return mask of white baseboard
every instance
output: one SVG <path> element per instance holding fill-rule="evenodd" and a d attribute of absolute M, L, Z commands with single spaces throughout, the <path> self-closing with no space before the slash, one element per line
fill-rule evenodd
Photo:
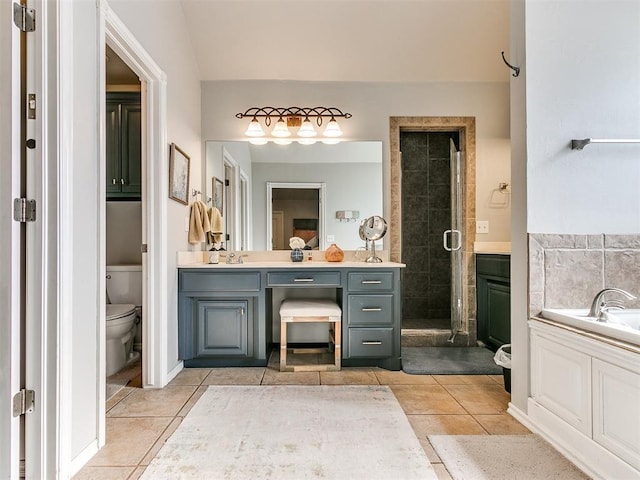
<path fill-rule="evenodd" d="M 167 384 L 174 378 L 176 377 L 181 370 L 183 370 L 184 366 L 183 361 L 179 361 L 177 365 L 167 374 Z"/>
<path fill-rule="evenodd" d="M 527 422 L 523 422 L 528 428 L 541 436 L 580 469 L 595 480 L 622 480 L 640 478 L 640 472 L 576 429 L 540 405 L 535 400 L 529 398 Z M 512 406 L 510 405 L 509 412 L 520 421 L 521 411 L 516 416 L 511 412 Z"/>
<path fill-rule="evenodd" d="M 69 478 L 73 477 L 99 450 L 98 443 L 97 439 L 93 441 L 83 450 L 75 457 L 72 460 L 69 467 L 70 468 L 70 472 Z"/>

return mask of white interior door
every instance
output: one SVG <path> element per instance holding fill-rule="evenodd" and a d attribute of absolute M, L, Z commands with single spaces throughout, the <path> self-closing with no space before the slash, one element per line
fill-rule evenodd
<path fill-rule="evenodd" d="M 20 474 L 20 461 L 23 457 L 23 436 L 21 432 L 22 417 L 12 415 L 13 397 L 21 388 L 24 380 L 22 365 L 23 346 L 22 323 L 23 313 L 21 292 L 24 277 L 22 273 L 24 257 L 24 228 L 13 219 L 11 206 L 14 198 L 20 197 L 23 189 L 21 170 L 22 159 L 21 106 L 21 41 L 24 37 L 13 23 L 13 2 L 0 2 L 0 164 L 2 172 L 0 176 L 0 200 L 4 208 L 0 209 L 0 262 L 2 273 L 0 277 L 0 362 L 0 466 L 0 478 L 18 478 Z"/>

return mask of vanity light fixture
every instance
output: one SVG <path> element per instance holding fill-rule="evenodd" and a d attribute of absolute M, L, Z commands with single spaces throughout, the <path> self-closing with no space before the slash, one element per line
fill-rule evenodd
<path fill-rule="evenodd" d="M 342 132 L 336 118 L 350 119 L 352 115 L 348 113 L 343 113 L 340 109 L 333 107 L 251 107 L 244 112 L 236 113 L 238 119 L 252 118 L 245 133 L 251 143 L 261 145 L 271 141 L 284 145 L 293 142 L 292 135 L 298 137 L 294 140 L 303 145 L 315 144 L 318 139 L 329 145 L 339 143 Z M 322 133 L 322 138 L 318 138 L 318 130 L 314 127 L 313 121 L 320 130 L 325 119 L 329 119 Z M 269 128 L 275 118 L 276 120 L 270 134 L 266 133 L 259 119 L 263 119 L 264 127 Z"/>

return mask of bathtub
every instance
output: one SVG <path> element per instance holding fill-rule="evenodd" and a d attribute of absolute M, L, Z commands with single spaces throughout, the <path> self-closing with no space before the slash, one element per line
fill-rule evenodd
<path fill-rule="evenodd" d="M 636 309 L 616 310 L 605 312 L 603 316 L 605 321 L 599 322 L 593 317 L 588 316 L 589 311 L 586 309 L 543 309 L 541 317 L 580 329 L 592 332 L 627 342 L 640 346 L 640 309 Z"/>

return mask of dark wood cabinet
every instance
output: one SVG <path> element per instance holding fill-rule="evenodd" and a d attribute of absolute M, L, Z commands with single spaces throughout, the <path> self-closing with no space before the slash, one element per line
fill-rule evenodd
<path fill-rule="evenodd" d="M 482 341 L 492 349 L 495 350 L 504 344 L 510 343 L 510 255 L 477 254 L 476 258 L 477 288 L 477 315 L 478 339 Z"/>
<path fill-rule="evenodd" d="M 139 93 L 132 92 L 130 93 L 108 93 L 106 103 L 106 191 L 108 200 L 119 199 L 140 199 L 142 179 L 141 172 L 141 106 Z"/>

